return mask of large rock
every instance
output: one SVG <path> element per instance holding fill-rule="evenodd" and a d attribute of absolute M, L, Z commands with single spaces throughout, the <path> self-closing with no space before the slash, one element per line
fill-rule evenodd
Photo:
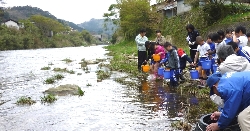
<path fill-rule="evenodd" d="M 71 95 L 78 95 L 78 90 L 79 86 L 75 85 L 68 84 L 64 85 L 61 85 L 55 88 L 53 87 L 54 88 L 49 88 L 49 89 L 44 92 L 46 93 L 60 96 Z"/>

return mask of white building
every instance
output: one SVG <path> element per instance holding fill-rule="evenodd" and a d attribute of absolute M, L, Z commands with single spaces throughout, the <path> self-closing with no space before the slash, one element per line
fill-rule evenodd
<path fill-rule="evenodd" d="M 158 3 L 152 6 L 155 7 L 156 7 L 157 12 L 164 14 L 162 15 L 169 18 L 183 13 L 188 11 L 191 10 L 191 6 L 184 3 L 184 0 L 165 0 L 164 2 Z"/>
<path fill-rule="evenodd" d="M 12 28 L 16 28 L 18 31 L 20 27 L 19 28 L 19 23 L 17 21 L 10 19 L 9 19 L 7 20 L 3 23 L 1 24 L 5 24 L 7 27 Z"/>

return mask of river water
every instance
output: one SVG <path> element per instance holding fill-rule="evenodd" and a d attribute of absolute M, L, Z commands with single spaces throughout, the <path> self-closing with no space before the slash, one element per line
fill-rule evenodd
<path fill-rule="evenodd" d="M 98 64 L 88 65 L 91 73 L 85 73 L 81 68 L 79 62 L 84 58 L 86 60 L 105 59 L 109 57 L 105 55 L 108 52 L 101 46 L 92 46 L 90 47 L 74 47 L 47 49 L 26 50 L 4 51 L 0 51 L 0 131 L 46 131 L 44 130 L 53 131 L 72 131 L 121 130 L 129 131 L 132 130 L 171 130 L 170 125 L 170 121 L 181 119 L 177 114 L 180 107 L 181 98 L 175 92 L 170 90 L 160 83 L 144 81 L 137 81 L 142 84 L 137 87 L 128 87 L 115 82 L 114 78 L 120 77 L 119 73 L 115 73 L 108 79 L 101 82 L 97 82 L 97 77 L 95 72 L 98 68 Z M 75 96 L 58 96 L 58 100 L 51 104 L 41 104 L 40 99 L 46 89 L 66 84 L 75 84 L 79 86 L 85 91 L 85 95 L 81 97 Z M 58 73 L 51 71 L 56 67 L 74 70 L 76 74 L 63 73 L 65 78 L 53 84 L 44 84 L 44 80 Z M 22 96 L 28 96 L 37 101 L 32 106 L 24 106 L 16 105 L 16 101 Z M 65 57 L 74 61 L 70 63 L 65 63 Z M 46 66 L 50 66 L 51 70 L 40 70 Z M 82 73 L 82 75 L 77 75 L 77 73 Z M 93 86 L 86 86 L 90 84 Z"/>

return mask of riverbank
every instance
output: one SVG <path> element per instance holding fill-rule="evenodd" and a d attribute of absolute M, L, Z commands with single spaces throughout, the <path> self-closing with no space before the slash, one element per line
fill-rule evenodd
<path fill-rule="evenodd" d="M 193 105 L 188 101 L 181 101 L 180 103 L 176 103 L 176 104 L 180 104 L 187 105 L 182 107 L 187 107 L 188 111 L 185 115 L 185 119 L 187 123 L 191 123 L 193 124 L 197 122 L 197 121 L 202 115 L 210 113 L 217 110 L 215 104 L 210 100 L 209 95 L 209 88 L 204 88 L 200 89 L 196 87 L 195 81 L 188 81 L 188 80 L 185 82 L 180 84 L 180 86 L 176 89 L 175 89 L 177 94 L 186 100 L 193 99 L 197 100 L 197 104 L 193 104 Z M 105 47 L 109 52 L 110 50 L 109 55 L 113 56 L 113 57 L 110 62 L 110 69 L 116 71 L 128 73 L 129 77 L 137 77 L 137 79 L 135 79 L 134 84 L 138 86 L 139 86 L 141 79 L 146 79 L 146 77 L 139 77 L 141 75 L 137 70 L 137 64 L 136 60 L 133 61 L 128 58 L 132 56 L 136 57 L 137 55 L 137 51 L 136 44 L 132 41 L 123 41 L 120 43 L 116 44 Z M 166 84 L 164 84 L 164 88 L 169 88 L 165 81 L 162 82 Z M 187 70 L 185 75 L 186 77 L 190 77 L 188 72 Z M 176 127 L 178 127 L 178 123 L 171 123 Z M 117 82 L 124 83 L 123 79 Z M 145 75 L 143 76 L 147 76 L 148 75 L 143 73 Z"/>

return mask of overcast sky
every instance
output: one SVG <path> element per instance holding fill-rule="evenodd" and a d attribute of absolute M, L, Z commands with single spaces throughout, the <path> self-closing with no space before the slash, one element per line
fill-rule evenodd
<path fill-rule="evenodd" d="M 116 0 L 4 0 L 7 4 L 6 3 L 5 7 L 14 6 L 24 6 L 29 5 L 33 7 L 37 7 L 45 11 L 49 12 L 56 17 L 60 19 L 62 19 L 73 22 L 76 24 L 79 24 L 88 21 L 92 18 L 103 18 L 103 13 L 108 12 L 108 9 L 111 4 L 116 4 Z"/>

